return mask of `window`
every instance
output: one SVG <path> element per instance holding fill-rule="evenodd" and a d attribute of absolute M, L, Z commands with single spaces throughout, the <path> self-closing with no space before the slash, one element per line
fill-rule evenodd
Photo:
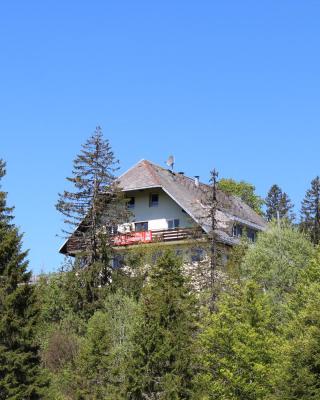
<path fill-rule="evenodd" d="M 232 233 L 234 237 L 241 237 L 245 234 L 247 236 L 248 240 L 254 242 L 256 238 L 256 231 L 253 229 L 243 226 L 239 224 L 235 224 L 233 227 L 233 231 Z"/>
<path fill-rule="evenodd" d="M 171 219 L 173 220 L 168 220 L 168 229 L 172 229 L 179 228 L 179 219 Z"/>
<path fill-rule="evenodd" d="M 249 240 L 250 241 L 254 242 L 256 237 L 256 233 L 255 230 L 248 228 L 247 231 L 247 236 Z"/>
<path fill-rule="evenodd" d="M 127 201 L 127 208 L 130 209 L 134 209 L 135 205 L 135 197 L 129 197 Z"/>
<path fill-rule="evenodd" d="M 159 195 L 157 194 L 150 194 L 149 201 L 149 207 L 157 207 L 159 203 Z"/>
<path fill-rule="evenodd" d="M 138 232 L 148 231 L 148 222 L 137 222 L 139 223 L 135 223 L 135 231 Z"/>
<path fill-rule="evenodd" d="M 237 224 L 233 226 L 233 231 L 232 233 L 234 237 L 241 237 L 243 233 L 243 229 L 241 225 Z"/>

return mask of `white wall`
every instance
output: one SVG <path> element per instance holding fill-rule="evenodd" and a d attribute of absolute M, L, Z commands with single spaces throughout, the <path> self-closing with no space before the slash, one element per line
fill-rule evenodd
<path fill-rule="evenodd" d="M 180 224 L 179 227 L 184 228 L 194 226 L 194 223 L 189 215 L 183 212 L 181 208 L 164 192 L 160 189 L 148 190 L 146 190 L 127 192 L 127 197 L 135 197 L 135 207 L 130 210 L 133 214 L 132 221 L 137 222 L 141 222 L 148 221 L 149 225 L 149 230 L 168 229 L 167 220 L 175 219 L 179 219 Z M 159 202 L 157 207 L 149 207 L 149 197 L 151 193 L 159 195 Z"/>

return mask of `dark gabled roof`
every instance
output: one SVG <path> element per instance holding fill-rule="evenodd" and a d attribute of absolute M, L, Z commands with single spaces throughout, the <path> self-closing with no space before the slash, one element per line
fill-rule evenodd
<path fill-rule="evenodd" d="M 125 192 L 155 188 L 160 188 L 180 206 L 194 221 L 200 225 L 205 232 L 210 232 L 210 225 L 207 217 L 208 211 L 204 205 L 205 192 L 210 186 L 201 183 L 197 186 L 194 179 L 161 167 L 146 160 L 142 160 L 135 165 L 118 178 L 118 182 L 121 189 Z M 264 230 L 266 227 L 266 221 L 247 205 L 238 197 L 227 194 L 221 190 L 217 190 L 218 207 L 216 216 L 218 224 L 216 232 L 220 241 L 228 245 L 233 245 L 238 243 L 238 239 L 230 235 L 230 224 L 237 222 L 248 226 L 257 230 Z M 64 254 L 75 254 L 71 248 L 77 248 L 78 244 L 76 244 L 77 238 L 74 232 L 70 237 L 63 245 L 59 251 Z M 77 229 L 81 229 L 81 223 Z"/>
<path fill-rule="evenodd" d="M 181 174 L 172 172 L 169 170 L 161 167 L 146 160 L 142 160 L 119 177 L 119 184 L 123 191 L 128 191 L 151 188 L 160 188 L 164 191 L 182 208 L 197 222 L 202 226 L 204 230 L 208 231 L 208 224 L 204 221 L 205 217 L 206 211 L 203 205 L 203 196 L 208 186 L 202 183 L 196 185 L 194 179 Z M 266 227 L 266 223 L 263 218 L 242 201 L 239 197 L 227 194 L 219 189 L 217 193 L 218 203 L 218 210 L 217 219 L 223 224 L 230 220 L 234 220 L 262 231 Z"/>

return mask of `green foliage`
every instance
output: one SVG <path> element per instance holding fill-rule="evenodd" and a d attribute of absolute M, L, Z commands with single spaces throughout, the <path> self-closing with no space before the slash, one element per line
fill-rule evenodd
<path fill-rule="evenodd" d="M 127 399 L 141 399 L 145 398 L 156 399 L 187 399 L 191 397 L 191 380 L 193 373 L 193 338 L 195 331 L 195 298 L 190 292 L 181 270 L 181 261 L 169 252 L 161 256 L 151 272 L 148 283 L 142 290 L 140 323 L 136 330 L 133 340 L 134 349 L 132 353 L 128 373 Z"/>
<path fill-rule="evenodd" d="M 302 230 L 310 235 L 311 240 L 315 244 L 320 244 L 320 179 L 318 175 L 311 183 L 311 188 L 307 190 L 306 194 L 302 202 L 301 211 L 301 221 L 300 225 Z"/>
<path fill-rule="evenodd" d="M 138 316 L 138 304 L 131 298 L 124 295 L 120 292 L 108 295 L 105 302 L 104 310 L 96 312 L 88 322 L 87 332 L 82 343 L 79 357 L 77 361 L 77 380 L 78 394 L 79 398 L 90 399 L 113 400 L 123 398 L 123 394 L 126 377 L 126 366 L 129 361 L 129 357 L 132 350 L 132 341 L 131 341 Z"/>
<path fill-rule="evenodd" d="M 263 199 L 255 193 L 255 186 L 247 182 L 243 181 L 238 182 L 232 179 L 228 179 L 222 178 L 218 184 L 218 188 L 225 192 L 239 197 L 249 206 L 256 212 L 261 215 L 263 214 L 262 207 L 264 203 Z"/>
<path fill-rule="evenodd" d="M 260 234 L 255 245 L 250 247 L 241 264 L 241 273 L 242 277 L 253 280 L 263 287 L 266 291 L 271 292 L 275 302 L 284 301 L 285 294 L 293 291 L 298 280 L 299 275 L 314 254 L 314 250 L 312 245 L 305 235 L 301 234 L 292 226 L 283 223 L 280 227 L 275 224 L 271 225 L 268 230 Z"/>
<path fill-rule="evenodd" d="M 244 235 L 240 241 L 238 245 L 233 247 L 229 252 L 228 256 L 228 260 L 225 267 L 226 272 L 228 277 L 230 281 L 235 281 L 240 282 L 241 278 L 241 269 L 240 267 L 247 252 L 249 248 L 252 244 Z"/>
<path fill-rule="evenodd" d="M 129 215 L 126 205 L 120 190 L 117 186 L 116 179 L 114 174 L 118 169 L 118 161 L 115 157 L 108 140 L 104 139 L 101 128 L 97 127 L 95 131 L 82 147 L 80 152 L 73 162 L 72 176 L 67 178 L 67 181 L 73 185 L 73 189 L 67 190 L 60 194 L 56 207 L 64 216 L 64 221 L 67 227 L 63 232 L 68 235 L 72 235 L 78 242 L 83 254 L 89 264 L 102 260 L 103 256 L 103 248 L 105 243 L 110 244 L 112 230 L 118 224 L 127 220 Z"/>
<path fill-rule="evenodd" d="M 289 221 L 293 221 L 295 217 L 293 211 L 293 205 L 287 194 L 281 190 L 279 186 L 275 184 L 270 189 L 268 193 L 267 197 L 265 201 L 266 207 L 266 217 L 268 221 L 279 218 L 281 219 L 285 218 Z"/>
<path fill-rule="evenodd" d="M 38 355 L 38 347 L 35 340 L 36 325 L 38 318 L 38 310 L 33 288 L 28 282 L 31 274 L 27 272 L 28 263 L 26 259 L 27 253 L 21 250 L 22 235 L 19 234 L 18 230 L 12 223 L 11 209 L 6 206 L 6 196 L 5 192 L 0 192 L 0 399 L 14 400 L 31 399 L 41 399 L 45 391 L 47 382 L 40 369 L 40 361 Z M 0 160 L 0 178 L 4 176 L 5 170 L 5 164 Z"/>
<path fill-rule="evenodd" d="M 320 299 L 320 250 L 318 247 L 317 252 L 310 262 L 306 269 L 301 272 L 297 289 L 290 300 L 289 305 L 292 317 L 288 322 L 284 331 L 287 341 L 286 346 L 282 349 L 283 365 L 283 374 L 282 378 L 279 382 L 279 399 L 288 400 L 300 399 L 305 400 L 320 399 L 320 386 L 319 382 L 320 370 L 320 313 L 319 309 Z"/>
<path fill-rule="evenodd" d="M 284 223 L 271 225 L 267 231 L 259 234 L 257 242 L 253 244 L 243 243 L 231 253 L 227 267 L 229 278 L 217 304 L 217 312 L 208 316 L 202 323 L 202 330 L 198 340 L 199 367 L 201 372 L 196 377 L 194 399 L 223 399 L 227 400 L 246 399 L 298 399 L 302 392 L 298 387 L 305 380 L 305 387 L 316 381 L 316 374 L 311 376 L 305 372 L 306 366 L 310 364 L 311 355 L 307 350 L 313 348 L 313 355 L 318 354 L 311 339 L 306 349 L 306 343 L 297 344 L 293 338 L 304 339 L 303 330 L 296 319 L 297 314 L 306 312 L 305 305 L 310 299 L 310 284 L 320 280 L 320 255 L 314 260 L 314 248 L 305 236 L 288 224 Z M 294 390 L 291 381 L 299 380 L 299 384 Z M 296 365 L 299 354 L 301 358 L 301 368 Z M 309 391 L 305 398 L 312 398 Z"/>
<path fill-rule="evenodd" d="M 201 373 L 194 378 L 196 390 L 193 399 L 246 400 L 255 400 L 267 398 L 267 395 L 273 392 L 273 376 L 275 372 L 275 362 L 277 358 L 277 350 L 280 343 L 279 338 L 276 334 L 276 322 L 273 317 L 269 298 L 256 283 L 249 281 L 244 285 L 234 285 L 231 291 L 224 293 L 220 298 L 217 312 L 209 315 L 203 323 L 203 330 L 198 339 L 198 360 Z"/>

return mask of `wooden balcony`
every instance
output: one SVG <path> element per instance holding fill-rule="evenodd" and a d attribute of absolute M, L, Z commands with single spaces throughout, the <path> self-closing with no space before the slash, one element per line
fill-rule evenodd
<path fill-rule="evenodd" d="M 196 238 L 200 238 L 202 236 L 202 232 L 201 231 L 190 228 L 174 228 L 176 229 L 158 230 L 153 230 L 152 232 L 152 236 L 153 242 L 165 242 L 181 240 Z"/>
<path fill-rule="evenodd" d="M 130 233 L 116 235 L 114 242 L 116 247 L 121 246 L 140 244 L 154 243 L 159 242 L 167 242 L 183 240 L 190 239 L 196 239 L 202 237 L 202 233 L 199 229 L 189 228 L 175 228 L 177 229 L 157 230 L 138 232 L 128 232 Z"/>
<path fill-rule="evenodd" d="M 161 242 L 171 242 L 192 239 L 198 239 L 203 237 L 203 233 L 200 229 L 190 228 L 175 228 L 177 229 L 158 230 L 135 232 L 131 232 L 123 234 L 119 234 L 115 235 L 113 241 L 115 247 L 120 247 Z M 74 255 L 86 249 L 85 242 L 83 237 L 77 237 L 73 236 L 65 243 L 62 253 L 65 254 Z"/>

